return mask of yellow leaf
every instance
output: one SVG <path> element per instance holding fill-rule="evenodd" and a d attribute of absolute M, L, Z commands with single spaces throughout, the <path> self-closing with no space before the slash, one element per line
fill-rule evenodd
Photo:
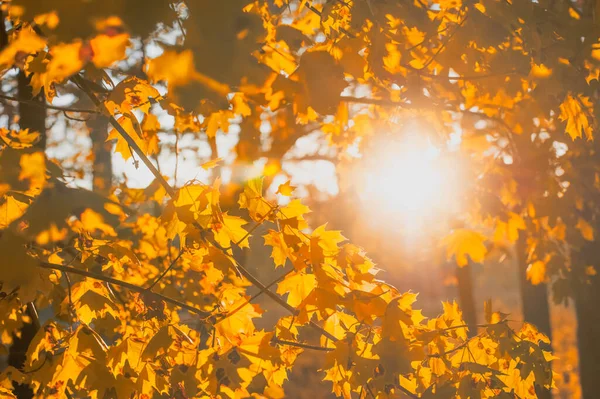
<path fill-rule="evenodd" d="M 82 213 L 80 218 L 84 229 L 91 232 L 98 230 L 102 231 L 105 235 L 115 236 L 117 235 L 113 227 L 105 223 L 104 222 L 102 215 L 99 214 L 91 209 L 88 208 Z"/>
<path fill-rule="evenodd" d="M 494 241 L 499 242 L 506 240 L 510 242 L 515 242 L 518 238 L 519 234 L 519 230 L 525 230 L 526 228 L 525 222 L 521 216 L 513 212 L 508 212 L 508 220 L 505 222 L 501 220 L 497 220 L 495 233 L 494 234 Z"/>
<path fill-rule="evenodd" d="M 40 136 L 39 132 L 28 131 L 30 129 L 25 129 L 17 131 L 9 130 L 1 127 L 0 132 L 0 136 L 3 142 L 8 144 L 12 148 L 19 149 L 30 148 L 38 141 Z"/>
<path fill-rule="evenodd" d="M 236 310 L 236 312 L 230 315 L 225 320 L 217 322 L 215 329 L 229 341 L 235 344 L 240 344 L 243 337 L 251 335 L 255 329 L 252 319 L 258 317 L 260 317 L 261 313 L 259 306 L 248 302 L 246 298 L 242 297 L 238 301 L 222 304 L 226 311 L 232 311 Z"/>
<path fill-rule="evenodd" d="M 146 81 L 135 77 L 129 77 L 121 82 L 113 89 L 105 102 L 105 106 L 110 114 L 120 113 L 124 115 L 130 113 L 135 109 L 139 110 L 146 114 L 148 113 L 153 102 L 160 98 L 160 93 Z"/>
<path fill-rule="evenodd" d="M 124 33 L 116 35 L 110 35 L 102 34 L 95 37 L 89 42 L 93 53 L 92 62 L 98 68 L 105 68 L 110 66 L 116 62 L 124 59 L 126 55 L 126 51 L 130 44 L 129 34 Z"/>
<path fill-rule="evenodd" d="M 296 188 L 295 186 L 291 186 L 291 180 L 289 180 L 285 183 L 280 185 L 276 193 L 279 194 L 290 197 Z"/>
<path fill-rule="evenodd" d="M 181 86 L 186 84 L 195 77 L 194 58 L 192 50 L 186 50 L 182 52 L 178 52 L 171 50 L 166 50 L 163 54 L 156 58 L 149 60 L 146 65 L 146 72 L 149 78 L 154 82 L 163 80 L 168 82 L 169 87 Z"/>
<path fill-rule="evenodd" d="M 158 133 L 161 127 L 157 117 L 153 114 L 149 113 L 144 116 L 144 118 L 142 121 L 141 128 L 143 135 L 144 140 L 147 145 L 147 154 L 158 154 L 159 150 L 159 140 Z"/>
<path fill-rule="evenodd" d="M 533 285 L 537 285 L 545 281 L 546 273 L 546 263 L 541 260 L 537 260 L 528 266 L 526 272 L 527 278 Z"/>
<path fill-rule="evenodd" d="M 219 129 L 224 132 L 228 132 L 229 128 L 229 120 L 231 115 L 229 111 L 220 111 L 211 114 L 206 120 L 206 133 L 209 138 L 213 138 L 216 137 L 216 134 Z"/>
<path fill-rule="evenodd" d="M 47 79 L 52 82 L 61 82 L 80 71 L 84 67 L 84 62 L 81 57 L 82 47 L 82 42 L 73 42 L 75 43 L 63 44 L 59 44 L 51 48 L 50 53 L 52 57 L 48 63 L 47 68 Z"/>
<path fill-rule="evenodd" d="M 219 158 L 214 159 L 204 163 L 200 166 L 205 170 L 208 170 L 216 167 L 219 163 L 223 161 L 223 159 L 219 157 Z"/>
<path fill-rule="evenodd" d="M 244 188 L 244 190 L 240 195 L 238 202 L 241 209 L 247 209 L 252 219 L 258 221 L 264 218 L 267 214 L 271 212 L 273 208 L 269 202 L 264 198 L 262 193 L 263 189 L 263 177 L 260 177 L 249 180 Z"/>
<path fill-rule="evenodd" d="M 20 159 L 21 171 L 19 177 L 20 180 L 29 179 L 32 187 L 40 187 L 44 184 L 46 176 L 46 168 L 45 157 L 42 152 L 37 152 L 30 154 L 23 154 Z"/>
<path fill-rule="evenodd" d="M 582 236 L 585 240 L 590 241 L 594 241 L 594 230 L 592 226 L 585 220 L 583 218 L 579 218 L 577 223 L 576 228 L 579 229 Z"/>
<path fill-rule="evenodd" d="M 22 53 L 27 54 L 31 54 L 43 49 L 46 45 L 46 40 L 40 37 L 29 28 L 21 29 L 14 40 L 0 52 L 0 67 L 5 68 L 9 67 L 15 63 L 17 55 Z"/>
<path fill-rule="evenodd" d="M 29 206 L 26 202 L 21 202 L 11 195 L 7 195 L 4 200 L 0 207 L 0 230 L 8 227 L 10 223 L 22 216 L 28 207 Z"/>
<path fill-rule="evenodd" d="M 215 240 L 222 246 L 226 248 L 231 246 L 232 242 L 241 247 L 249 247 L 248 237 L 249 237 L 246 230 L 241 227 L 248 223 L 241 218 L 224 213 L 223 216 L 222 222 L 215 222 L 212 224 L 212 228 L 215 234 Z"/>
<path fill-rule="evenodd" d="M 288 294 L 287 301 L 288 304 L 294 307 L 298 307 L 310 294 L 317 286 L 315 274 L 295 273 L 289 275 L 282 281 L 278 284 L 277 293 L 281 295 Z"/>
<path fill-rule="evenodd" d="M 549 68 L 543 64 L 533 64 L 530 73 L 533 77 L 543 79 L 550 77 L 552 74 L 552 69 Z"/>
<path fill-rule="evenodd" d="M 146 155 L 148 150 L 147 144 L 138 133 L 142 131 L 137 120 L 134 115 L 131 114 L 126 116 L 121 116 L 118 120 L 119 123 L 123 128 L 127 134 L 140 148 Z M 113 128 L 110 132 L 106 140 L 106 141 L 113 140 L 117 140 L 117 143 L 115 151 L 121 154 L 125 160 L 127 160 L 132 157 L 132 149 L 123 136 L 117 129 Z"/>
<path fill-rule="evenodd" d="M 233 112 L 238 115 L 245 116 L 250 116 L 252 112 L 250 107 L 248 106 L 247 101 L 242 93 L 236 93 L 231 100 L 231 103 L 233 107 Z"/>
<path fill-rule="evenodd" d="M 265 245 L 272 246 L 272 250 L 271 257 L 274 261 L 276 267 L 280 266 L 284 266 L 287 259 L 289 255 L 289 251 L 286 244 L 282 233 L 273 230 L 269 230 L 268 234 L 264 235 Z"/>
<path fill-rule="evenodd" d="M 576 97 L 574 97 L 569 93 L 560 106 L 561 113 L 559 117 L 561 121 L 567 121 L 566 133 L 570 135 L 573 140 L 582 136 L 582 131 L 588 140 L 593 140 L 593 125 L 588 119 L 594 114 L 593 105 L 588 98 L 580 94 Z"/>
<path fill-rule="evenodd" d="M 462 267 L 468 265 L 468 260 L 467 256 L 469 256 L 473 262 L 482 263 L 487 253 L 487 249 L 484 243 L 485 239 L 484 235 L 475 231 L 467 229 L 456 229 L 442 240 L 442 244 L 446 246 L 446 251 L 448 260 L 455 256 L 457 265 Z"/>

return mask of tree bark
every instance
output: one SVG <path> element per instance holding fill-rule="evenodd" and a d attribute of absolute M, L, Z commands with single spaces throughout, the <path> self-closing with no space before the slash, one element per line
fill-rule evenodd
<path fill-rule="evenodd" d="M 36 147 L 43 152 L 46 147 L 46 129 L 45 125 L 46 117 L 46 109 L 42 106 L 33 103 L 37 101 L 39 102 L 44 101 L 44 96 L 42 92 L 37 96 L 33 96 L 30 80 L 23 71 L 19 71 L 17 79 L 19 104 L 19 125 L 21 129 L 27 129 L 40 133 L 40 140 L 36 143 Z M 25 323 L 20 331 L 20 335 L 13 334 L 13 343 L 9 349 L 8 364 L 18 369 L 23 369 L 25 363 L 27 358 L 27 353 L 30 344 L 39 328 L 39 322 L 36 309 L 34 303 L 27 303 L 25 313 L 31 318 L 31 323 Z M 29 399 L 33 397 L 33 390 L 26 384 L 21 385 L 14 383 L 13 394 L 20 399 Z M 1 14 L 0 39 L 0 45 L 2 48 L 8 44 L 8 36 L 6 30 L 5 19 L 3 14 Z"/>
<path fill-rule="evenodd" d="M 547 284 L 543 283 L 534 286 L 527 278 L 527 270 L 528 266 L 527 257 L 527 249 L 526 238 L 524 234 L 520 234 L 516 244 L 516 251 L 517 267 L 522 304 L 523 320 L 537 327 L 538 331 L 543 333 L 552 339 L 549 303 L 548 299 Z M 536 393 L 539 399 L 551 399 L 552 396 L 551 391 L 542 387 L 536 386 Z M 544 350 L 551 350 L 551 345 L 546 345 L 542 344 Z"/>
<path fill-rule="evenodd" d="M 109 195 L 112 187 L 112 144 L 106 141 L 109 126 L 108 119 L 104 116 L 99 114 L 91 117 L 87 124 L 92 142 L 93 164 L 92 172 L 93 176 L 93 191 L 97 192 L 103 195 Z"/>
<path fill-rule="evenodd" d="M 600 312 L 600 279 L 596 276 L 591 276 L 588 284 L 577 284 L 578 286 L 574 291 L 576 315 L 578 323 L 577 332 L 580 378 L 583 399 L 590 399 L 597 398 L 600 391 Z"/>
<path fill-rule="evenodd" d="M 457 267 L 456 274 L 458 289 L 459 304 L 463 314 L 463 318 L 469 328 L 469 336 L 473 336 L 477 335 L 477 318 L 474 295 L 472 276 L 472 270 L 471 263 L 462 267 Z"/>
<path fill-rule="evenodd" d="M 26 129 L 40 133 L 40 139 L 36 144 L 37 148 L 43 151 L 46 149 L 47 140 L 45 123 L 46 119 L 46 110 L 43 106 L 45 100 L 43 91 L 34 97 L 30 83 L 30 78 L 26 76 L 25 72 L 19 70 L 18 77 L 18 87 L 19 109 L 19 125 L 21 129 Z"/>
<path fill-rule="evenodd" d="M 600 279 L 598 275 L 587 275 L 586 271 L 587 265 L 594 265 L 597 271 L 600 260 L 600 253 L 597 242 L 587 242 L 577 251 L 573 251 L 573 267 L 571 275 L 571 281 L 577 319 L 577 335 L 580 379 L 583 399 L 596 399 L 600 390 Z M 596 222 L 594 226 L 596 232 L 600 227 L 600 223 Z"/>

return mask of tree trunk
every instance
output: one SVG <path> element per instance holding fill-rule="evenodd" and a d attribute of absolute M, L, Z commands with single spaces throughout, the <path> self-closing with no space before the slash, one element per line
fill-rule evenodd
<path fill-rule="evenodd" d="M 40 140 L 36 143 L 36 147 L 42 151 L 46 149 L 46 130 L 45 126 L 46 114 L 46 108 L 43 106 L 44 96 L 42 92 L 37 96 L 33 96 L 30 80 L 23 71 L 19 71 L 17 81 L 18 87 L 19 109 L 19 125 L 21 129 L 27 129 L 40 133 Z M 34 303 L 28 303 L 25 312 L 31 319 L 31 323 L 25 323 L 20 331 L 20 337 L 13 333 L 13 343 L 9 349 L 8 364 L 18 369 L 22 369 L 26 361 L 26 357 L 29 346 L 39 328 L 39 322 L 36 309 Z M 20 399 L 29 399 L 33 397 L 33 390 L 26 384 L 21 385 L 14 383 L 13 394 Z M 0 45 L 5 46 L 8 42 L 4 16 L 3 14 L 0 19 L 3 23 L 0 27 Z M 34 103 L 39 101 L 39 105 Z"/>
<path fill-rule="evenodd" d="M 463 267 L 457 267 L 456 272 L 458 290 L 459 304 L 463 313 L 463 318 L 469 328 L 469 336 L 473 336 L 477 335 L 477 318 L 474 295 L 472 276 L 472 270 L 471 263 Z"/>
<path fill-rule="evenodd" d="M 527 278 L 527 270 L 528 266 L 527 257 L 527 249 L 526 238 L 524 234 L 520 234 L 516 244 L 516 250 L 517 268 L 521 294 L 522 306 L 523 320 L 537 327 L 538 330 L 552 339 L 550 315 L 547 287 L 545 282 L 534 286 Z M 539 399 L 550 399 L 552 395 L 550 390 L 536 386 L 536 393 Z M 542 345 L 544 350 L 551 350 L 551 345 Z"/>
<path fill-rule="evenodd" d="M 571 275 L 571 280 L 577 320 L 577 333 L 580 379 L 583 399 L 592 399 L 597 398 L 600 391 L 600 305 L 600 279 L 598 275 L 588 275 L 586 271 L 587 265 L 594 265 L 597 271 L 600 258 L 600 253 L 597 242 L 586 242 L 579 251 L 573 251 L 573 269 Z M 600 227 L 600 223 L 595 223 L 594 227 L 597 232 Z"/>
<path fill-rule="evenodd" d="M 46 149 L 46 129 L 45 125 L 46 115 L 46 110 L 43 105 L 45 101 L 43 92 L 40 92 L 37 96 L 33 96 L 32 89 L 30 85 L 30 80 L 23 71 L 19 71 L 18 76 L 18 87 L 19 109 L 19 125 L 21 129 L 26 129 L 40 133 L 40 139 L 36 144 L 37 148 L 43 151 Z"/>
<path fill-rule="evenodd" d="M 88 120 L 87 125 L 89 129 L 92 142 L 93 164 L 93 191 L 97 192 L 103 195 L 109 195 L 112 187 L 112 144 L 106 141 L 108 133 L 108 119 L 104 116 L 99 114 L 93 116 Z"/>
<path fill-rule="evenodd" d="M 597 398 L 600 391 L 600 312 L 600 279 L 596 276 L 590 276 L 590 280 L 589 284 L 578 284 L 578 287 L 574 291 L 576 315 L 578 323 L 577 334 L 580 377 L 583 399 L 590 399 Z"/>

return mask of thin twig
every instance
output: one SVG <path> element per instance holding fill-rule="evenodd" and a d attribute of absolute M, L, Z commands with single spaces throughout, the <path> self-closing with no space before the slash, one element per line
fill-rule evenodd
<path fill-rule="evenodd" d="M 151 283 L 150 286 L 146 288 L 147 291 L 151 291 L 154 286 L 163 279 L 168 272 L 173 268 L 182 255 L 184 251 L 182 250 L 181 250 L 178 255 L 175 259 L 171 261 L 170 265 L 164 270 L 162 274 Z"/>
<path fill-rule="evenodd" d="M 291 269 L 267 285 L 264 290 L 260 291 L 249 298 L 243 303 L 231 311 L 225 314 L 216 324 L 232 316 L 264 293 L 273 286 L 281 281 L 291 273 L 295 269 Z"/>
<path fill-rule="evenodd" d="M 43 108 L 55 110 L 64 112 L 83 113 L 99 114 L 100 112 L 98 110 L 84 109 L 65 107 L 61 106 L 56 106 L 42 102 L 37 101 L 27 100 L 21 99 L 3 94 L 0 94 L 0 99 L 37 106 Z"/>
<path fill-rule="evenodd" d="M 66 273 L 70 273 L 79 275 L 93 279 L 106 282 L 118 286 L 122 287 L 134 292 L 143 293 L 147 293 L 147 289 L 127 282 L 110 277 L 71 267 L 44 262 L 40 262 L 39 267 L 52 270 L 57 270 Z M 203 317 L 210 317 L 212 314 L 169 297 L 158 293 L 153 293 L 151 294 L 164 301 L 180 307 Z"/>
<path fill-rule="evenodd" d="M 280 339 L 274 336 L 273 341 L 274 342 L 280 345 L 285 345 L 297 347 L 307 349 L 327 352 L 335 350 L 334 348 L 324 347 L 297 342 L 289 341 Z"/>

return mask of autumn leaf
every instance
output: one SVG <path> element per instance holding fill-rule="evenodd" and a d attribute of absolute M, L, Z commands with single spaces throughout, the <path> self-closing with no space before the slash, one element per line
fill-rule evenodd
<path fill-rule="evenodd" d="M 148 146 L 145 140 L 141 136 L 142 132 L 141 127 L 134 115 L 131 114 L 126 116 L 121 116 L 117 121 L 127 134 L 138 146 L 145 154 L 148 153 Z M 127 139 L 114 127 L 109 133 L 106 140 L 108 141 L 113 140 L 117 140 L 115 151 L 121 154 L 124 160 L 127 160 L 133 156 L 134 150 L 127 141 Z"/>
<path fill-rule="evenodd" d="M 286 183 L 279 185 L 279 186 L 276 193 L 279 194 L 290 197 L 296 188 L 295 186 L 291 186 L 291 182 L 289 179 Z"/>
<path fill-rule="evenodd" d="M 580 137 L 584 134 L 588 140 L 593 140 L 593 123 L 590 122 L 591 115 L 593 115 L 593 106 L 588 97 L 582 96 L 581 95 L 575 96 L 568 94 L 560 106 L 560 120 L 567 121 L 566 132 L 570 135 L 573 140 Z"/>
<path fill-rule="evenodd" d="M 223 160 L 223 159 L 219 157 L 220 158 L 216 158 L 202 164 L 201 167 L 205 170 L 209 170 L 218 166 L 218 164 L 222 162 Z"/>
<path fill-rule="evenodd" d="M 476 263 L 482 263 L 487 253 L 487 249 L 484 243 L 486 238 L 483 234 L 469 229 L 456 229 L 442 240 L 442 244 L 446 246 L 446 255 L 448 260 L 455 256 L 457 265 L 461 267 L 467 266 L 469 262 L 469 258 Z"/>
<path fill-rule="evenodd" d="M 146 72 L 148 76 L 153 82 L 162 81 L 167 81 L 170 87 L 182 86 L 186 84 L 194 78 L 196 72 L 194 66 L 194 56 L 191 50 L 185 50 L 181 52 L 177 52 L 173 50 L 166 50 L 162 55 L 148 61 L 146 65 Z"/>
<path fill-rule="evenodd" d="M 298 307 L 310 294 L 315 288 L 317 284 L 315 276 L 312 274 L 307 274 L 300 272 L 291 274 L 278 284 L 277 291 L 280 295 L 288 294 L 287 299 L 288 304 L 294 307 Z"/>
<path fill-rule="evenodd" d="M 116 35 L 111 35 L 101 34 L 90 40 L 91 49 L 93 54 L 92 59 L 93 64 L 98 68 L 106 68 L 125 58 L 127 49 L 130 45 L 130 39 L 128 34 L 123 33 Z"/>
<path fill-rule="evenodd" d="M 526 274 L 527 278 L 533 285 L 537 285 L 543 283 L 546 278 L 546 263 L 541 260 L 537 260 L 532 263 L 527 267 Z"/>
<path fill-rule="evenodd" d="M 576 227 L 580 232 L 583 238 L 588 241 L 594 241 L 594 230 L 592 226 L 585 220 L 583 218 L 579 218 Z"/>
<path fill-rule="evenodd" d="M 46 46 L 46 40 L 38 35 L 30 28 L 26 28 L 19 31 L 19 32 L 15 39 L 11 41 L 9 45 L 0 51 L 0 67 L 3 69 L 8 68 L 18 61 L 16 58 L 18 54 L 32 54 L 42 49 Z"/>
<path fill-rule="evenodd" d="M 148 113 L 152 105 L 160 96 L 159 92 L 147 82 L 136 77 L 130 77 L 120 82 L 112 91 L 105 102 L 108 112 L 112 114 L 119 113 L 123 115 L 131 114 L 133 110 L 139 110 L 146 114 Z"/>

